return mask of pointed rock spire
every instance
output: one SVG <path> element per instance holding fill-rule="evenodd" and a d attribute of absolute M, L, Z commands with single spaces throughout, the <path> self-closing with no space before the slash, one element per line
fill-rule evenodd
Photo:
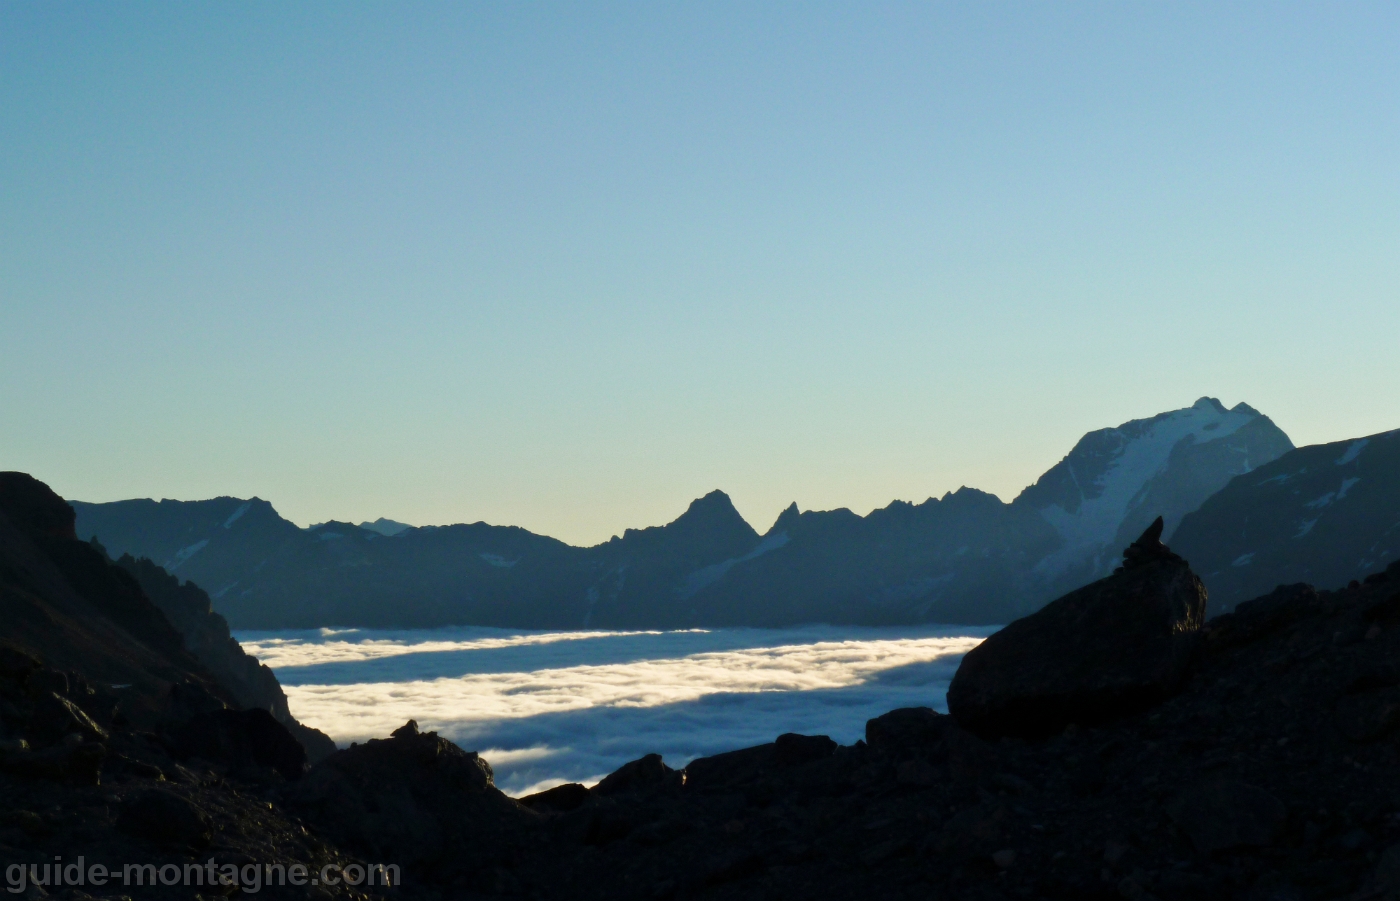
<path fill-rule="evenodd" d="M 1123 554 L 1125 568 L 1134 568 L 1154 561 L 1165 560 L 1181 560 L 1160 540 L 1164 527 L 1164 519 L 1159 515 L 1138 539 L 1126 548 Z"/>

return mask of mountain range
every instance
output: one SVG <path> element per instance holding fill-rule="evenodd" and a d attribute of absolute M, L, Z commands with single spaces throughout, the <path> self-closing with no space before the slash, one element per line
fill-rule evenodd
<path fill-rule="evenodd" d="M 1010 503 L 969 487 L 918 504 L 896 501 L 863 517 L 848 510 L 802 511 L 792 504 L 763 535 L 744 521 L 723 491 L 707 493 L 668 525 L 632 530 L 594 547 L 577 547 L 518 528 L 477 523 L 414 528 L 388 520 L 358 524 L 330 522 L 303 529 L 279 516 L 267 500 L 224 497 L 203 501 L 133 500 L 99 504 L 74 502 L 79 536 L 98 539 L 114 553 L 150 558 L 178 577 L 201 585 L 234 628 L 419 627 L 468 624 L 524 628 L 666 628 L 708 626 L 775 626 L 814 621 L 857 624 L 1006 622 L 1112 570 L 1119 551 L 1160 514 L 1168 541 L 1201 505 L 1232 482 L 1295 453 L 1291 440 L 1268 418 L 1242 402 L 1231 409 L 1204 397 L 1191 406 L 1089 433 L 1061 460 Z"/>

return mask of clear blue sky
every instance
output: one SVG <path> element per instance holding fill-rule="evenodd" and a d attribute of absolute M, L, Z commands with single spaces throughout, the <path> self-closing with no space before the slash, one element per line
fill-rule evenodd
<path fill-rule="evenodd" d="M 0 468 L 29 470 L 71 498 L 262 496 L 301 524 L 330 518 L 516 524 L 582 544 L 676 516 L 690 499 L 719 486 L 761 531 L 786 504 L 859 511 L 973 485 L 1009 498 L 1060 458 L 1083 432 L 1213 397 L 1258 406 L 1302 445 L 1400 427 L 1400 6 L 1394 3 L 812 4 L 4 4 L 0 6 Z"/>

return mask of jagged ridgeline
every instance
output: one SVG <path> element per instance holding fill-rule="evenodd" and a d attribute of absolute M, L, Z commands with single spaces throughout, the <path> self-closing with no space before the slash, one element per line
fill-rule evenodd
<path fill-rule="evenodd" d="M 669 525 L 631 531 L 595 547 L 577 547 L 521 529 L 480 523 L 410 529 L 387 520 L 361 524 L 330 522 L 304 530 L 281 518 L 267 500 L 224 498 L 203 501 L 135 500 L 101 504 L 75 502 L 79 534 L 97 538 L 114 553 L 145 557 L 208 590 L 216 607 L 235 628 L 412 627 L 469 624 L 525 628 L 743 626 L 778 626 L 815 621 L 849 624 L 992 623 L 1008 621 L 1110 571 L 1118 552 L 1160 514 L 1168 541 L 1184 517 L 1236 478 L 1291 452 L 1293 443 L 1268 418 L 1243 403 L 1231 409 L 1205 397 L 1190 407 L 1087 434 L 1065 457 L 1011 503 L 969 487 L 917 504 L 897 501 L 862 518 L 848 510 L 802 512 L 791 505 L 764 535 L 751 528 L 721 491 L 710 492 Z"/>

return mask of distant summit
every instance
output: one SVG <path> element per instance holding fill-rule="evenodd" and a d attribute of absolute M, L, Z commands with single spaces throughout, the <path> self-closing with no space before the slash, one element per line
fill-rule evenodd
<path fill-rule="evenodd" d="M 1211 397 L 1187 407 L 1092 432 L 1012 503 L 970 487 L 916 504 L 898 500 L 863 517 L 848 510 L 802 511 L 793 503 L 762 536 L 744 521 L 724 491 L 710 491 L 668 524 L 632 530 L 594 547 L 579 548 L 520 529 L 479 523 L 416 529 L 387 519 L 357 524 L 330 522 L 303 531 L 279 517 L 265 501 L 222 498 L 204 502 L 126 501 L 110 504 L 76 504 L 80 537 L 96 536 L 115 552 L 146 556 L 209 588 L 216 606 L 237 628 L 435 626 L 461 624 L 533 628 L 665 628 L 707 626 L 778 626 L 817 621 L 862 624 L 1006 622 L 1112 570 L 1120 551 L 1161 515 L 1168 541 L 1185 517 L 1227 484 L 1293 450 L 1292 441 L 1267 418 L 1244 403 L 1228 409 Z"/>
<path fill-rule="evenodd" d="M 395 536 L 414 527 L 410 525 L 381 517 L 372 522 L 360 522 L 359 528 L 378 533 L 387 537 Z"/>
<path fill-rule="evenodd" d="M 1048 471 L 1012 503 L 1035 509 L 1060 535 L 1061 545 L 1037 564 L 1038 573 L 1065 590 L 1106 575 L 1116 565 L 1117 554 L 1159 516 L 1165 520 L 1164 538 L 1169 542 L 1181 519 L 1238 475 L 1247 473 L 1294 449 L 1291 440 L 1270 419 L 1242 402 L 1228 411 L 1216 398 L 1203 397 L 1190 407 L 1086 434 L 1064 459 Z"/>

